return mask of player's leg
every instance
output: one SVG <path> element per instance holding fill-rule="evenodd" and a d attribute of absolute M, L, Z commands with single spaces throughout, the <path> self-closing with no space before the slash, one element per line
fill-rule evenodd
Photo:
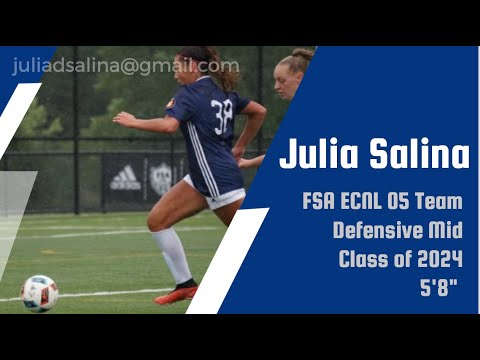
<path fill-rule="evenodd" d="M 204 196 L 201 194 L 185 180 L 181 180 L 166 193 L 156 204 L 152 209 L 148 217 L 147 222 L 148 227 L 151 232 L 157 232 L 169 228 L 184 219 L 192 216 L 208 208 L 208 204 Z"/>
<path fill-rule="evenodd" d="M 208 204 L 203 196 L 185 180 L 181 180 L 164 195 L 153 208 L 148 217 L 147 223 L 152 235 L 163 254 L 165 260 L 175 280 L 176 286 L 175 290 L 164 296 L 157 297 L 154 301 L 159 304 L 167 304 L 193 297 L 197 288 L 197 284 L 192 278 L 182 244 L 178 236 L 172 226 L 180 221 L 193 215 L 207 208 Z"/>
<path fill-rule="evenodd" d="M 244 197 L 240 199 L 236 200 L 233 202 L 229 204 L 214 210 L 213 209 L 214 212 L 221 221 L 227 226 L 229 226 L 236 212 L 240 207 L 243 201 Z"/>

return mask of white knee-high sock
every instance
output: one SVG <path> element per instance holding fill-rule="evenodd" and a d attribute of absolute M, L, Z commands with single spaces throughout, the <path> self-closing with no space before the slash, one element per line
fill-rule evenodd
<path fill-rule="evenodd" d="M 176 284 L 180 284 L 192 278 L 181 241 L 173 228 L 169 228 L 158 232 L 152 233 L 152 235 L 163 254 L 165 261 L 175 280 Z"/>

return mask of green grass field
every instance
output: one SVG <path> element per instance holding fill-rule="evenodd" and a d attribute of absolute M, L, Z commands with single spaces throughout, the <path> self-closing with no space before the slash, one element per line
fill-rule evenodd
<path fill-rule="evenodd" d="M 75 216 L 71 215 L 28 215 L 24 216 L 0 285 L 0 314 L 31 314 L 19 300 L 21 284 L 29 277 L 36 274 L 43 274 L 55 280 L 60 292 L 60 298 L 56 306 L 48 312 L 37 316 L 56 314 L 182 314 L 186 312 L 190 301 L 183 301 L 167 306 L 161 306 L 153 303 L 152 299 L 169 291 L 174 285 L 173 279 L 165 264 L 162 256 L 145 225 L 146 213 L 114 213 Z M 175 228 L 182 241 L 192 273 L 197 282 L 201 281 L 226 230 L 225 226 L 209 210 L 179 223 Z M 93 294 L 100 292 L 108 295 Z M 126 292 L 121 295 L 114 292 Z"/>

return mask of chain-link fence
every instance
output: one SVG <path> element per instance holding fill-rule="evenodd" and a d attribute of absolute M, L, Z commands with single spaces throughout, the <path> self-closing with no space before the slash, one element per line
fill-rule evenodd
<path fill-rule="evenodd" d="M 48 64 L 36 64 L 45 68 L 41 89 L 0 163 L 0 170 L 37 170 L 38 174 L 27 208 L 27 212 L 79 212 L 149 209 L 169 186 L 186 174 L 186 161 L 184 140 L 179 134 L 173 135 L 146 133 L 120 127 L 112 123 L 113 116 L 121 111 L 131 112 L 139 118 L 163 117 L 163 110 L 178 86 L 172 72 L 173 58 L 180 47 L 147 46 L 143 47 L 72 46 L 58 48 L 54 56 Z M 253 157 L 266 151 L 289 105 L 274 92 L 273 70 L 278 61 L 291 53 L 296 46 L 217 46 L 223 61 L 238 65 L 242 76 L 236 91 L 243 96 L 251 98 L 267 107 L 268 113 L 263 128 L 248 149 L 246 157 Z M 257 170 L 244 170 L 247 190 Z M 235 122 L 236 134 L 240 132 L 245 122 L 240 115 Z"/>

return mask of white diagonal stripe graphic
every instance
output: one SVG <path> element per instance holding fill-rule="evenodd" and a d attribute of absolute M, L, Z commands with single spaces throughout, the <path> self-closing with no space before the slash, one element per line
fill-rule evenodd
<path fill-rule="evenodd" d="M 6 265 L 29 197 L 37 174 L 37 172 L 12 172 L 0 172 L 0 233 L 2 237 L 0 240 L 0 282 Z M 18 84 L 0 118 L 0 160 L 4 154 L 40 87 L 42 83 L 32 83 L 28 84 Z"/>
<path fill-rule="evenodd" d="M 29 84 L 18 84 L 15 90 L 3 112 L 0 118 L 0 159 L 2 158 L 8 146 L 36 95 L 42 83 L 31 83 Z"/>
<path fill-rule="evenodd" d="M 262 208 L 260 209 L 252 209 L 238 210 L 223 239 L 187 311 L 187 314 L 216 314 L 220 308 L 228 291 L 266 216 L 270 208 Z"/>
<path fill-rule="evenodd" d="M 37 171 L 0 171 L 0 282 L 5 268 L 19 227 L 32 189 L 37 175 Z"/>

